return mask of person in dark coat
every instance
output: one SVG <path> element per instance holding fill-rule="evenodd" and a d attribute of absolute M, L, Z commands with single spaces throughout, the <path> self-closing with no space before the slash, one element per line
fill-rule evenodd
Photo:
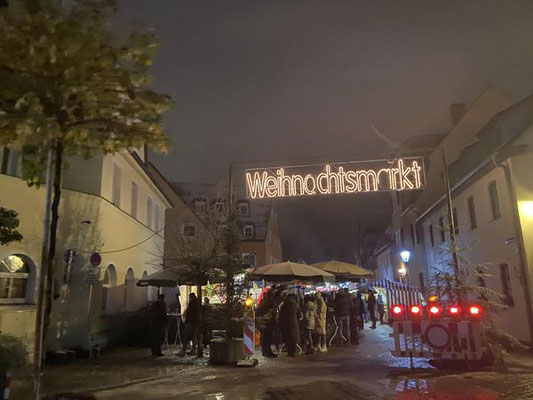
<path fill-rule="evenodd" d="M 382 294 L 378 294 L 376 302 L 377 306 L 377 312 L 378 310 L 380 324 L 384 324 L 385 304 Z"/>
<path fill-rule="evenodd" d="M 355 336 L 354 340 L 355 344 L 359 344 L 359 337 L 358 332 L 363 328 L 364 324 L 365 305 L 360 291 L 358 291 L 353 301 L 354 305 L 353 322 L 355 326 L 353 332 Z"/>
<path fill-rule="evenodd" d="M 275 321 L 276 315 L 275 317 L 274 296 L 272 291 L 268 291 L 264 295 L 259 308 L 261 317 L 263 320 L 265 325 L 262 331 L 261 343 L 262 349 L 262 355 L 265 357 L 273 358 L 278 356 L 272 351 L 271 347 L 274 339 Z"/>
<path fill-rule="evenodd" d="M 159 293 L 157 301 L 153 302 L 150 309 L 150 320 L 151 342 L 151 352 L 153 357 L 159 357 L 163 356 L 161 351 L 161 347 L 163 343 L 165 338 L 167 318 L 167 308 L 164 299 L 165 295 Z"/>
<path fill-rule="evenodd" d="M 339 345 L 343 345 L 343 335 L 346 339 L 348 347 L 351 343 L 350 326 L 350 315 L 352 314 L 353 308 L 352 302 L 346 290 L 340 290 L 337 294 L 335 300 L 335 304 L 334 306 L 336 319 L 339 326 Z"/>
<path fill-rule="evenodd" d="M 367 300 L 368 311 L 372 322 L 371 329 L 375 329 L 377 328 L 376 323 L 375 309 L 376 305 L 376 299 L 373 291 L 370 291 Z"/>
<path fill-rule="evenodd" d="M 192 342 L 192 349 L 186 354 L 191 355 L 195 355 L 196 353 L 197 340 L 198 332 L 200 324 L 200 318 L 201 305 L 199 300 L 194 293 L 190 293 L 189 298 L 189 303 L 186 311 L 185 312 L 185 317 L 184 321 L 185 327 L 185 331 L 182 350 L 177 355 L 181 357 L 185 356 L 186 352 L 189 342 Z"/>
<path fill-rule="evenodd" d="M 201 325 L 203 346 L 204 348 L 208 346 L 212 338 L 213 320 L 213 312 L 211 304 L 210 306 L 210 301 L 208 297 L 204 297 L 202 308 L 202 323 Z"/>
<path fill-rule="evenodd" d="M 300 335 L 299 322 L 302 318 L 302 314 L 294 294 L 289 294 L 286 298 L 281 306 L 279 314 L 281 331 L 283 342 L 287 345 L 288 355 L 290 357 L 294 357 L 296 353 L 296 347 L 300 340 Z"/>

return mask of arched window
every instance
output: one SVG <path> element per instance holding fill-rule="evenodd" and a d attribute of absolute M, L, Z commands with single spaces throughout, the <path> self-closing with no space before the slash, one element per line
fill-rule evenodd
<path fill-rule="evenodd" d="M 149 294 L 149 286 L 147 286 L 143 288 L 139 288 L 143 290 L 142 303 L 142 305 L 144 305 L 148 302 Z M 144 271 L 141 279 L 144 280 L 148 277 L 148 273 L 145 271 Z"/>
<path fill-rule="evenodd" d="M 0 261 L 0 303 L 7 304 L 19 304 L 32 302 L 33 298 L 34 280 L 34 274 L 35 270 L 33 262 L 27 256 L 17 255 L 10 255 Z"/>
<path fill-rule="evenodd" d="M 135 286 L 135 279 L 133 269 L 129 268 L 126 274 L 124 286 L 124 290 L 123 307 L 124 310 L 129 310 L 134 308 Z"/>
<path fill-rule="evenodd" d="M 109 295 L 110 288 L 115 287 L 117 283 L 117 279 L 116 270 L 114 265 L 110 264 L 105 271 L 102 283 L 101 313 L 105 314 L 111 312 L 111 304 L 112 302 Z"/>

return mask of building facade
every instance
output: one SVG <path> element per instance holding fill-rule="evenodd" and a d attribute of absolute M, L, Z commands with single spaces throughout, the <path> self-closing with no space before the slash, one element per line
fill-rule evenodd
<path fill-rule="evenodd" d="M 533 96 L 513 104 L 490 88 L 470 108 L 429 156 L 429 164 L 426 169 L 427 185 L 421 192 L 406 195 L 392 194 L 394 207 L 389 242 L 378 256 L 382 266 L 380 272 L 399 279 L 398 271 L 401 267 L 399 251 L 408 250 L 411 254 L 404 279 L 410 284 L 423 290 L 434 291 L 432 278 L 437 271 L 450 266 L 448 210 L 443 179 L 442 147 L 446 153 L 451 187 L 455 232 L 463 265 L 487 265 L 488 277 L 472 283 L 494 290 L 501 295 L 500 302 L 508 306 L 507 310 L 497 317 L 500 327 L 524 342 L 532 343 L 531 291 L 532 255 L 530 250 L 533 239 L 533 227 L 528 206 L 533 199 L 531 180 L 527 177 L 533 164 Z"/>
<path fill-rule="evenodd" d="M 104 346 L 125 331 L 130 315 L 154 297 L 154 290 L 135 286 L 138 280 L 162 268 L 156 254 L 164 247 L 165 211 L 172 205 L 147 173 L 143 152 L 124 152 L 113 155 L 99 156 L 89 159 L 69 158 L 64 172 L 52 293 L 53 297 L 52 312 L 46 345 L 47 351 Z M 21 337 L 30 353 L 33 347 L 36 309 L 35 305 L 40 271 L 45 203 L 45 190 L 30 188 L 20 178 L 20 158 L 17 152 L 3 149 L 1 153 L 0 205 L 18 212 L 20 221 L 19 231 L 24 237 L 22 241 L 0 246 L 1 271 L 0 276 L 0 332 Z M 89 260 L 94 252 L 100 254 L 101 262 L 96 268 L 91 268 Z"/>
<path fill-rule="evenodd" d="M 278 216 L 274 201 L 266 199 L 259 199 L 249 200 L 237 191 L 232 200 L 241 229 L 240 251 L 243 259 L 243 264 L 250 267 L 255 267 L 283 261 L 280 231 Z M 209 213 L 224 212 L 228 201 L 227 186 L 223 185 L 180 183 L 173 183 L 176 189 L 200 218 L 206 219 Z"/>

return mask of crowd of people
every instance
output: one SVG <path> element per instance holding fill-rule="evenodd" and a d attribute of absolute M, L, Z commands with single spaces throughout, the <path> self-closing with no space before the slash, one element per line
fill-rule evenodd
<path fill-rule="evenodd" d="M 359 331 L 364 328 L 364 322 L 371 321 L 370 329 L 375 329 L 378 320 L 384 324 L 385 305 L 381 293 L 376 296 L 371 289 L 365 301 L 361 292 L 350 293 L 345 288 L 335 292 L 325 293 L 318 292 L 302 296 L 299 291 L 293 292 L 285 291 L 281 288 L 274 287 L 265 293 L 258 309 L 263 326 L 261 339 L 263 357 L 278 357 L 272 349 L 273 345 L 279 349 L 285 344 L 289 358 L 296 355 L 298 346 L 303 345 L 306 354 L 311 354 L 315 352 L 327 352 L 327 341 L 334 341 L 340 346 L 359 345 Z"/>
<path fill-rule="evenodd" d="M 375 295 L 371 289 L 365 301 L 361 292 L 351 293 L 345 289 L 327 293 L 319 292 L 303 295 L 297 290 L 273 286 L 264 295 L 257 309 L 257 316 L 262 325 L 261 334 L 262 355 L 266 357 L 278 357 L 272 348 L 280 349 L 285 345 L 288 356 L 295 357 L 299 348 L 305 350 L 306 355 L 316 352 L 327 352 L 328 340 L 336 342 L 340 346 L 359 345 L 359 331 L 364 328 L 364 323 L 370 321 L 372 330 L 376 328 L 377 321 L 384 322 L 384 302 L 381 294 Z M 169 310 L 161 293 L 156 302 L 152 303 L 150 314 L 151 350 L 153 358 L 162 356 L 161 347 L 168 333 L 169 315 L 177 316 L 177 329 L 180 333 L 181 350 L 177 355 L 181 357 L 188 355 L 201 355 L 202 347 L 207 346 L 211 337 L 209 318 L 211 309 L 208 298 L 204 298 L 203 305 L 195 293 L 190 293 L 187 307 L 183 315 L 178 295 L 177 302 Z"/>
<path fill-rule="evenodd" d="M 211 337 L 208 320 L 211 313 L 209 298 L 205 297 L 202 305 L 195 293 L 190 293 L 187 307 L 183 315 L 179 295 L 176 296 L 177 301 L 170 309 L 166 305 L 163 294 L 158 295 L 158 299 L 151 305 L 149 322 L 151 339 L 151 351 L 153 357 L 159 357 L 163 356 L 161 349 L 168 331 L 169 315 L 174 315 L 177 319 L 176 330 L 179 330 L 179 335 L 181 347 L 181 351 L 177 354 L 180 358 L 186 355 L 198 355 L 198 351 L 207 345 Z M 190 344 L 190 351 L 187 350 Z M 174 333 L 178 336 L 178 331 Z M 201 346 L 197 346 L 200 341 Z"/>

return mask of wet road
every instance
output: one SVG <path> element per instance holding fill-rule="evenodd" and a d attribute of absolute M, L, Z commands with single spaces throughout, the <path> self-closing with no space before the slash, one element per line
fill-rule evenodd
<path fill-rule="evenodd" d="M 502 374 L 495 372 L 475 372 L 463 373 L 436 370 L 423 360 L 415 360 L 415 370 L 410 370 L 408 360 L 395 358 L 390 355 L 389 328 L 384 326 L 375 331 L 365 330 L 363 342 L 359 347 L 345 348 L 331 347 L 327 354 L 302 355 L 293 360 L 283 355 L 275 359 L 261 360 L 259 366 L 252 368 L 209 367 L 206 373 L 184 374 L 124 388 L 99 393 L 98 399 L 147 399 L 224 400 L 228 399 L 295 400 L 350 399 L 440 399 L 444 400 L 477 399 L 533 399 L 533 373 Z"/>
<path fill-rule="evenodd" d="M 259 356 L 259 365 L 254 368 L 221 367 L 209 366 L 206 361 L 191 357 L 186 360 L 176 358 L 171 351 L 162 359 L 150 359 L 147 350 L 121 349 L 112 351 L 95 360 L 80 360 L 68 365 L 48 368 L 44 382 L 47 393 L 70 392 L 92 393 L 100 400 L 141 400 L 148 399 L 219 400 L 248 399 L 252 400 L 385 399 L 440 399 L 445 400 L 480 399 L 533 399 L 533 370 L 513 370 L 505 374 L 497 372 L 462 372 L 436 370 L 423 360 L 415 360 L 415 369 L 410 369 L 408 359 L 393 358 L 390 354 L 391 343 L 388 326 L 381 326 L 375 331 L 365 329 L 360 346 L 348 348 L 330 347 L 328 353 L 316 353 L 312 355 L 302 355 L 293 359 L 283 355 L 275 359 L 264 359 Z M 28 398 L 20 387 L 13 392 L 15 400 Z"/>

